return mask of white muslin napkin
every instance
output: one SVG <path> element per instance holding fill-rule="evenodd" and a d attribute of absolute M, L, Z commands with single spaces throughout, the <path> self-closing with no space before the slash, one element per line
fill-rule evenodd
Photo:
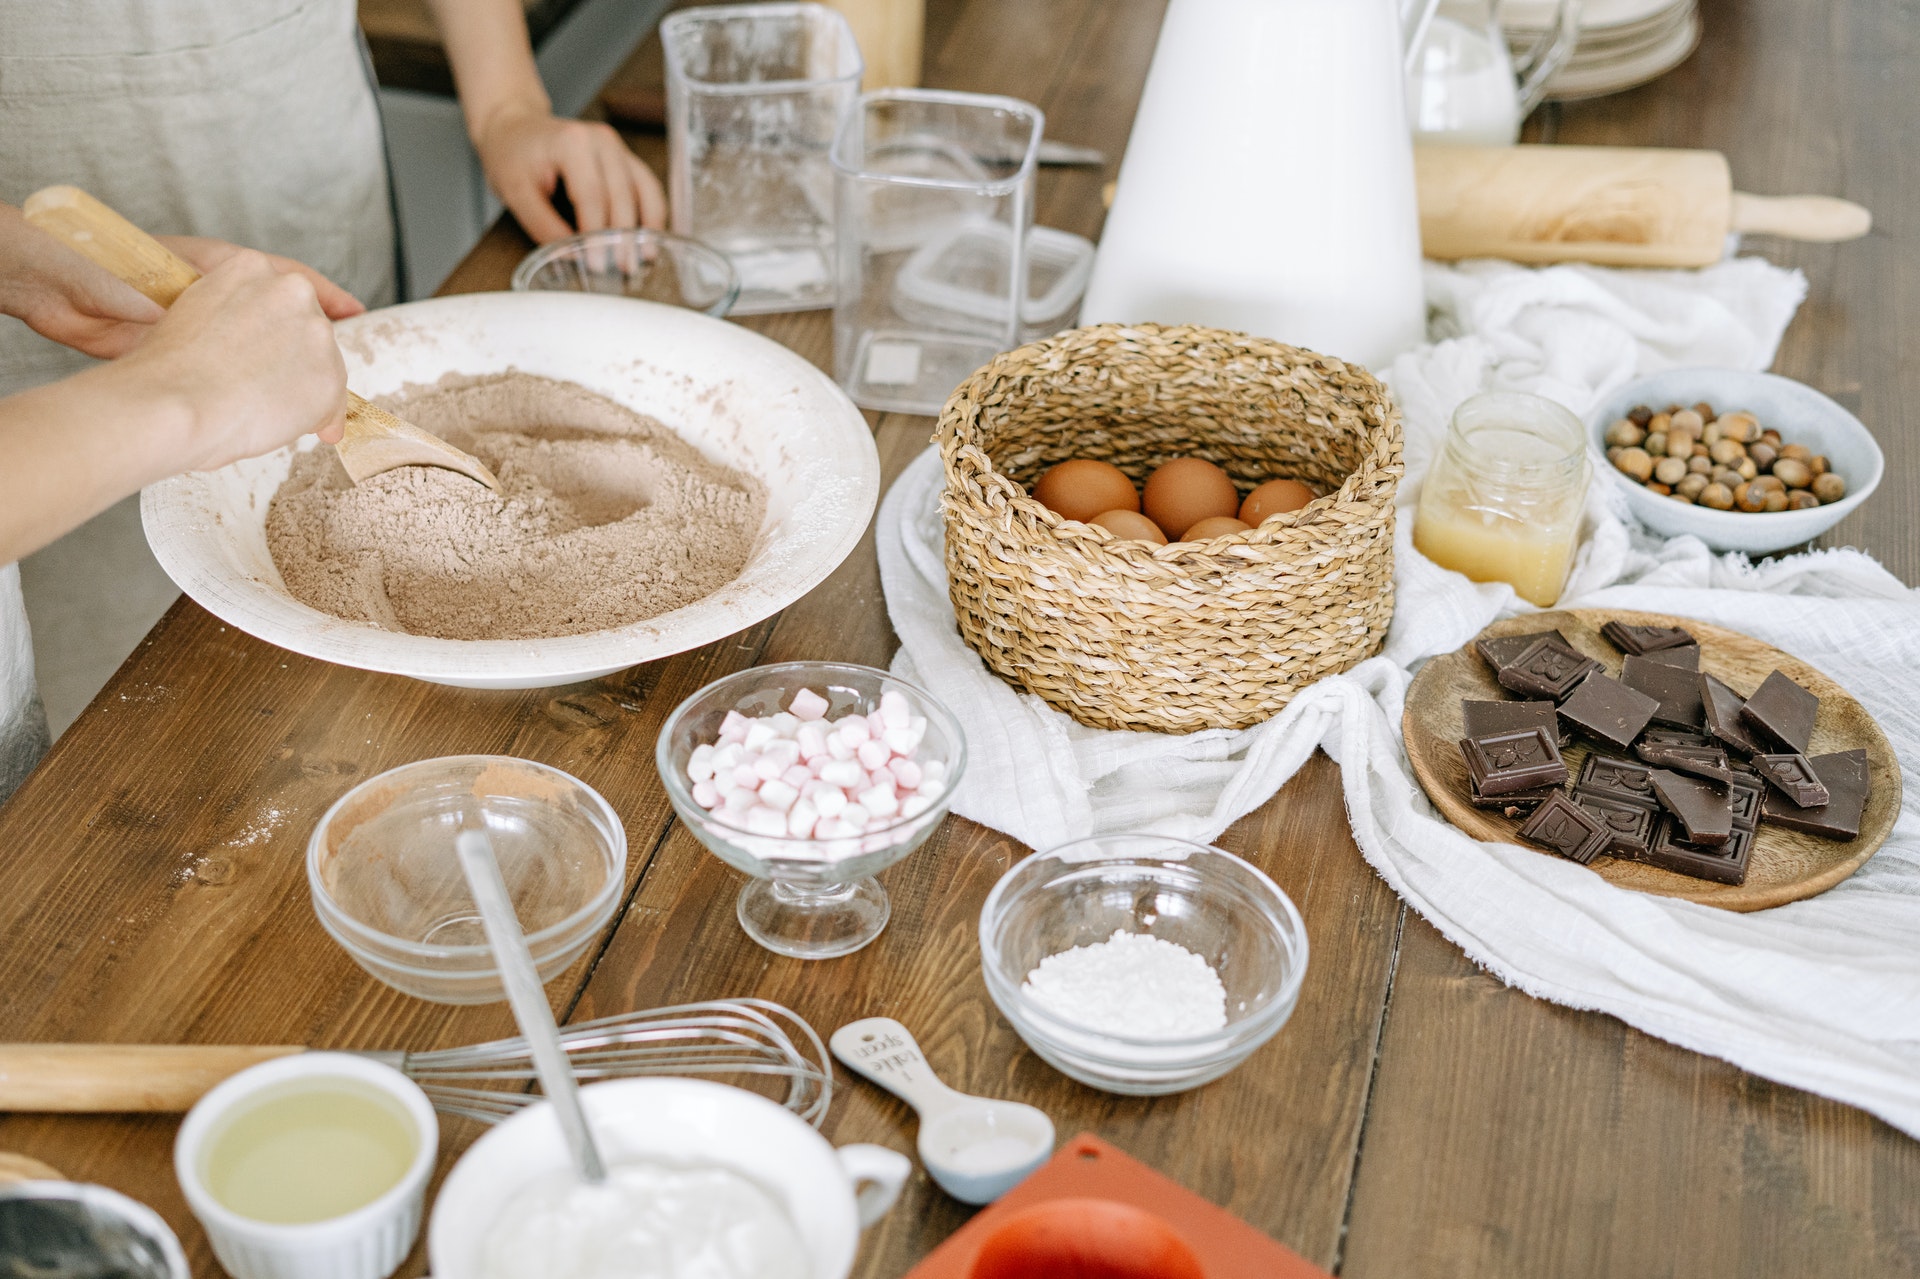
<path fill-rule="evenodd" d="M 995 678 L 960 638 L 947 595 L 939 507 L 942 467 L 932 450 L 912 463 L 885 498 L 878 521 L 878 556 L 891 619 L 901 642 L 893 669 L 927 687 L 963 721 L 970 757 L 954 810 L 1039 849 L 1092 833 L 1144 829 L 1205 841 L 1271 796 L 1318 746 L 1339 763 L 1350 820 L 1366 859 L 1405 900 L 1489 971 L 1539 998 L 1610 1013 L 1647 1032 L 1775 1079 L 1857 1105 L 1920 1137 L 1920 834 L 1913 777 L 1904 771 L 1907 800 L 1890 840 L 1861 871 L 1825 895 L 1745 915 L 1616 889 L 1582 866 L 1515 845 L 1474 841 L 1436 815 L 1411 775 L 1398 729 L 1406 686 L 1424 658 L 1457 649 L 1494 618 L 1530 609 L 1506 587 L 1473 584 L 1413 551 L 1409 519 L 1421 478 L 1458 402 L 1481 389 L 1520 389 L 1554 397 L 1579 415 L 1629 379 L 1664 368 L 1697 365 L 1765 369 L 1806 288 L 1803 277 L 1756 259 L 1732 259 L 1698 272 L 1621 271 L 1570 265 L 1534 270 L 1490 261 L 1426 269 L 1434 342 L 1398 359 L 1387 377 L 1405 413 L 1407 465 L 1396 559 L 1397 612 L 1381 655 L 1302 691 L 1279 716 L 1247 730 L 1173 735 L 1092 730 Z M 1694 617 L 1745 632 L 1805 659 L 1845 686 L 1876 715 L 1903 763 L 1920 758 L 1920 721 L 1910 672 L 1920 671 L 1920 597 L 1857 550 L 1816 551 L 1752 567 L 1742 556 L 1715 556 L 1693 537 L 1659 541 L 1632 523 L 1618 497 L 1596 483 L 1586 516 L 1586 538 L 1561 606 L 1637 609 Z"/>

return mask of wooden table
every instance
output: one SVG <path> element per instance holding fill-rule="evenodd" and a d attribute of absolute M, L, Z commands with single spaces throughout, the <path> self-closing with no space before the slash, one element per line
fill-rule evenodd
<path fill-rule="evenodd" d="M 823 586 L 780 616 L 702 650 L 576 687 L 530 692 L 463 692 L 324 665 L 267 647 L 184 602 L 169 613 L 0 817 L 0 1039 L 304 1043 L 330 1047 L 447 1046 L 507 1033 L 505 1006 L 453 1010 L 402 997 L 362 974 L 316 925 L 303 879 L 303 843 L 322 810 L 351 784 L 402 762 L 445 753 L 508 752 L 569 769 L 606 794 L 628 826 L 631 894 L 605 944 L 548 987 L 563 1020 L 687 999 L 755 993 L 791 1004 L 825 1031 L 857 1016 L 888 1013 L 916 1029 L 938 1069 L 961 1087 L 1038 1103 L 1069 1133 L 1094 1130 L 1327 1267 L 1352 1276 L 1894 1275 L 1920 1273 L 1920 1145 L 1864 1114 L 1646 1037 L 1611 1018 L 1539 1003 L 1480 972 L 1367 869 L 1348 834 L 1335 768 L 1323 755 L 1220 841 L 1266 868 L 1302 907 L 1315 952 L 1296 1016 L 1277 1039 L 1221 1083 L 1160 1101 L 1112 1097 L 1071 1084 L 1028 1053 L 985 998 L 972 936 L 984 893 L 1024 849 L 960 819 L 886 876 L 896 913 L 884 937 L 857 956 L 813 965 L 776 957 L 747 941 L 733 919 L 734 877 L 673 822 L 651 763 L 652 740 L 671 707 L 710 678 L 759 662 L 828 657 L 884 664 L 894 647 L 868 542 Z M 1920 398 L 1920 365 L 1901 350 L 1920 314 L 1912 231 L 1915 24 L 1898 0 L 1707 0 L 1707 42 L 1694 60 L 1658 84 L 1607 102 L 1550 110 L 1543 126 L 1560 139 L 1719 146 L 1748 190 L 1840 193 L 1871 205 L 1879 223 L 1869 241 L 1840 247 L 1755 246 L 1808 272 L 1812 289 L 1778 365 L 1848 402 L 1879 433 L 1891 463 L 1881 492 L 1837 537 L 1872 548 L 1908 581 L 1920 570 L 1920 440 L 1897 429 L 1901 406 Z M 949 0 L 929 13 L 929 83 L 1018 94 L 1044 106 L 1052 135 L 1121 153 L 1163 0 Z M 171 1118 L 5 1116 L 0 1143 L 151 1202 L 177 1227 L 203 1275 L 218 1272 L 170 1174 Z M 917 1174 L 899 1207 L 866 1238 L 859 1274 L 898 1276 L 969 1214 Z M 843 1084 L 824 1131 L 912 1150 L 906 1109 L 862 1083 Z M 1042 222 L 1096 234 L 1102 172 L 1060 170 L 1042 177 Z M 503 228 L 478 248 L 449 289 L 501 288 L 525 243 Z M 820 312 L 752 322 L 823 366 L 829 359 L 828 324 Z M 927 420 L 882 415 L 875 430 L 889 479 L 926 443 Z M 441 1171 L 477 1130 L 448 1122 Z"/>

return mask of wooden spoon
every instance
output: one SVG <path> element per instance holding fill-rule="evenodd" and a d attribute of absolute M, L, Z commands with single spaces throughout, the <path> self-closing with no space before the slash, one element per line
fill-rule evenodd
<path fill-rule="evenodd" d="M 200 276 L 196 269 L 110 208 L 75 186 L 52 186 L 30 195 L 22 208 L 26 219 L 166 308 Z M 434 466 L 462 473 L 499 493 L 499 481 L 481 461 L 349 391 L 344 437 L 336 447 L 342 464 L 354 483 L 407 464 Z"/>

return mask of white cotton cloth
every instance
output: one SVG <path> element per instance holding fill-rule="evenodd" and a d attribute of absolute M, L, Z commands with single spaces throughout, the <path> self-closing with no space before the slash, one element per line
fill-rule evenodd
<path fill-rule="evenodd" d="M 1304 690 L 1275 718 L 1246 730 L 1173 735 L 1093 730 L 1000 682 L 961 640 L 948 599 L 938 499 L 943 479 L 937 452 L 917 458 L 889 492 L 878 517 L 878 556 L 891 620 L 902 642 L 893 669 L 931 689 L 964 723 L 970 758 L 953 809 L 1039 849 L 1092 833 L 1144 829 L 1206 841 L 1271 796 L 1318 746 L 1337 762 L 1356 839 L 1368 861 L 1402 897 L 1482 966 L 1538 998 L 1610 1013 L 1647 1032 L 1748 1070 L 1861 1107 L 1920 1137 L 1920 796 L 1904 763 L 1920 758 L 1920 718 L 1910 672 L 1920 671 L 1920 598 L 1862 552 L 1819 550 L 1752 567 L 1741 555 L 1715 556 L 1691 536 L 1661 542 L 1633 524 L 1617 494 L 1593 485 L 1582 547 L 1561 606 L 1636 609 L 1693 617 L 1744 632 L 1805 659 L 1848 688 L 1878 719 L 1903 763 L 1906 801 L 1891 838 L 1857 875 L 1814 899 L 1744 915 L 1614 888 L 1585 867 L 1517 845 L 1474 841 L 1436 815 L 1411 775 L 1398 729 L 1406 687 L 1424 658 L 1458 649 L 1496 617 L 1531 610 L 1505 586 L 1474 584 L 1415 553 L 1409 532 L 1420 479 L 1460 399 L 1487 388 L 1548 394 L 1580 415 L 1629 379 L 1664 368 L 1699 364 L 1764 369 L 1806 289 L 1803 277 L 1756 259 L 1733 259 L 1697 272 L 1622 271 L 1571 265 L 1537 269 L 1487 262 L 1426 268 L 1435 342 L 1399 358 L 1386 376 L 1405 413 L 1407 469 L 1396 556 L 1397 611 L 1382 654 Z"/>

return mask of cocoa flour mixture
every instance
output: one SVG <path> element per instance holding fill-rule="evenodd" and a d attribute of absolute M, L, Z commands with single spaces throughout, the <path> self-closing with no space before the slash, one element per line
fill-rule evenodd
<path fill-rule="evenodd" d="M 764 508 L 764 490 L 751 478 L 711 462 L 661 424 L 573 384 L 513 373 L 484 379 L 457 378 L 381 403 L 485 461 L 503 484 L 500 496 L 451 471 L 409 465 L 352 485 L 330 447 L 300 453 L 267 511 L 268 548 L 291 594 L 328 614 L 401 632 L 451 639 L 528 639 L 572 635 L 627 625 L 692 603 L 739 576 L 748 559 Z"/>

